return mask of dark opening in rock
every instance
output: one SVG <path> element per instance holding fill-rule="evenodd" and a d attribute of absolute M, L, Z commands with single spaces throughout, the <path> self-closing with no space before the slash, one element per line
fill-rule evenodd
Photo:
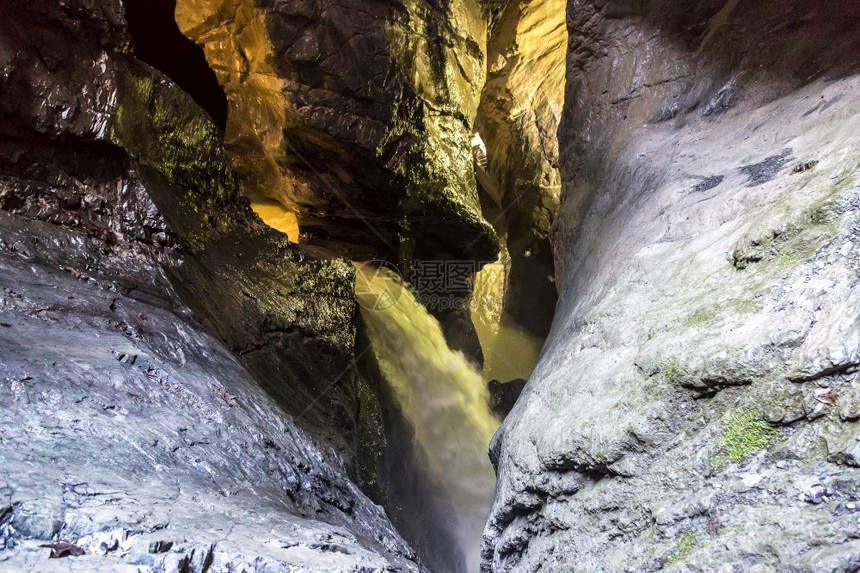
<path fill-rule="evenodd" d="M 226 97 L 213 70 L 209 67 L 202 49 L 181 33 L 174 19 L 175 0 L 127 0 L 124 2 L 129 32 L 133 39 L 135 54 L 141 59 L 167 75 L 196 101 L 210 116 L 217 125 L 223 130 L 226 124 L 228 106 Z"/>
<path fill-rule="evenodd" d="M 521 379 L 516 379 L 504 383 L 497 380 L 490 380 L 487 385 L 489 393 L 489 404 L 492 411 L 501 418 L 505 417 L 510 413 L 528 381 Z"/>

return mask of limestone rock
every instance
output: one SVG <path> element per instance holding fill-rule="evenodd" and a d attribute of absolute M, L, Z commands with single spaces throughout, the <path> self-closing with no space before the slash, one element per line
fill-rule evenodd
<path fill-rule="evenodd" d="M 391 571 L 420 571 L 413 553 L 393 530 L 381 509 L 369 501 L 308 435 L 292 422 L 227 350 L 193 321 L 142 242 L 120 240 L 114 246 L 62 226 L 0 212 L 0 270 L 4 283 L 0 296 L 0 403 L 3 407 L 0 479 L 0 569 L 52 571 L 168 571 L 241 570 L 245 568 Z M 67 540 L 75 549 L 52 560 L 45 545 Z"/>
<path fill-rule="evenodd" d="M 485 535 L 484 570 L 506 571 L 784 570 L 789 571 L 852 570 L 860 558 L 856 543 L 855 430 L 851 405 L 860 353 L 860 291 L 858 285 L 860 74 L 854 55 L 860 47 L 860 5 L 854 2 L 813 6 L 797 1 L 779 7 L 743 2 L 609 2 L 568 2 L 569 42 L 564 114 L 559 132 L 563 195 L 553 234 L 561 298 L 545 351 L 528 385 L 491 445 L 498 469 L 497 496 Z M 808 503 L 804 493 L 816 483 L 832 492 L 823 503 Z"/>
<path fill-rule="evenodd" d="M 0 568 L 14 570 L 240 570 L 250 567 L 344 571 L 420 570 L 416 557 L 378 508 L 349 480 L 356 399 L 352 376 L 343 374 L 354 352 L 355 320 L 352 265 L 317 258 L 262 224 L 242 197 L 216 125 L 167 77 L 132 56 L 120 2 L 111 0 L 36 3 L 15 1 L 0 7 L 0 274 L 0 401 L 4 402 L 0 450 Z"/>
<path fill-rule="evenodd" d="M 488 74 L 482 93 L 476 128 L 485 146 L 485 164 L 476 161 L 477 178 L 484 197 L 485 216 L 503 233 L 511 261 L 510 275 L 505 296 L 505 308 L 509 315 L 533 334 L 544 337 L 548 333 L 557 300 L 549 231 L 558 210 L 561 186 L 558 164 L 558 140 L 556 134 L 561 116 L 565 78 L 564 60 L 567 41 L 564 0 L 532 1 L 509 1 L 491 31 L 488 46 Z"/>

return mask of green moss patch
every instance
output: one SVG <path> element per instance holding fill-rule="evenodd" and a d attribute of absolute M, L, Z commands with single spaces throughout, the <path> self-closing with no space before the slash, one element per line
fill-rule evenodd
<path fill-rule="evenodd" d="M 674 547 L 666 557 L 669 564 L 674 563 L 682 560 L 692 554 L 698 548 L 703 544 L 698 533 L 689 528 L 676 537 Z"/>
<path fill-rule="evenodd" d="M 753 452 L 763 450 L 771 444 L 779 432 L 760 417 L 758 410 L 753 409 L 748 411 L 738 413 L 729 419 L 724 436 L 724 442 L 723 447 L 728 458 L 733 463 L 741 463 Z"/>
<path fill-rule="evenodd" d="M 846 176 L 830 187 L 828 192 L 823 197 L 806 209 L 799 213 L 789 222 L 766 231 L 759 230 L 747 236 L 737 244 L 732 254 L 731 264 L 738 270 L 742 270 L 755 263 L 774 261 L 781 267 L 793 266 L 811 258 L 824 243 L 838 233 L 838 220 L 843 211 L 840 205 L 841 192 L 855 180 L 851 177 Z"/>
<path fill-rule="evenodd" d="M 714 305 L 712 306 L 705 306 L 697 308 L 687 319 L 684 324 L 687 326 L 694 326 L 708 322 L 716 318 L 721 309 L 720 305 Z"/>

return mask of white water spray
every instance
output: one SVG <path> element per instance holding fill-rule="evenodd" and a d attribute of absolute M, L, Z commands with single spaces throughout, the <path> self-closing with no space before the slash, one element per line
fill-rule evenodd
<path fill-rule="evenodd" d="M 470 571 L 478 571 L 481 536 L 493 497 L 495 478 L 487 453 L 488 444 L 499 423 L 487 407 L 487 390 L 482 376 L 460 352 L 452 351 L 447 345 L 440 325 L 414 297 L 393 272 L 367 264 L 357 264 L 356 292 L 373 349 L 385 379 L 389 382 L 404 414 L 414 427 L 416 444 L 429 460 L 429 470 L 443 485 L 456 513 L 454 526 Z"/>

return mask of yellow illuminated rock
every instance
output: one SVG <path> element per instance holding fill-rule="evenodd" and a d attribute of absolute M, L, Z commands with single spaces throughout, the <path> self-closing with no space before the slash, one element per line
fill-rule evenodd
<path fill-rule="evenodd" d="M 470 305 L 470 314 L 479 338 L 484 357 L 483 377 L 486 381 L 497 380 L 504 382 L 516 379 L 528 379 L 536 365 L 543 343 L 541 338 L 532 335 L 517 325 L 503 309 L 506 285 L 508 278 L 509 258 L 504 250 L 498 261 L 487 265 L 475 276 Z"/>
<path fill-rule="evenodd" d="M 280 80 L 266 59 L 271 52 L 271 44 L 266 31 L 263 12 L 255 6 L 253 0 L 178 0 L 175 12 L 176 21 L 184 34 L 202 47 L 210 65 L 215 72 L 228 100 L 228 116 L 225 134 L 225 143 L 246 195 L 262 197 L 278 202 L 284 208 L 279 212 L 270 202 L 256 204 L 255 210 L 271 226 L 283 225 L 288 217 L 283 212 L 297 210 L 292 200 L 296 185 L 284 168 L 283 132 L 288 120 Z M 298 236 L 294 214 L 288 228 L 296 228 L 287 233 L 293 241 Z M 270 215 L 276 218 L 272 223 L 266 218 Z"/>
<path fill-rule="evenodd" d="M 295 213 L 287 209 L 280 203 L 273 200 L 252 198 L 251 202 L 251 206 L 255 213 L 269 226 L 287 235 L 291 242 L 299 243 L 299 227 L 297 218 Z"/>
<path fill-rule="evenodd" d="M 473 175 L 469 142 L 485 76 L 486 25 L 477 0 L 434 6 L 415 0 L 377 4 L 358 15 L 350 6 L 245 0 L 178 0 L 175 16 L 182 33 L 201 46 L 229 101 L 225 140 L 246 194 L 275 200 L 294 213 L 302 226 L 302 240 L 355 259 L 370 253 L 381 258 L 408 258 L 416 242 L 450 258 L 486 260 L 497 254 L 496 231 L 481 216 L 479 199 Z"/>
<path fill-rule="evenodd" d="M 558 143 L 555 134 L 560 117 L 564 94 L 567 36 L 564 0 L 529 0 L 509 4 L 493 32 L 488 48 L 489 71 L 480 109 L 480 125 L 491 164 L 503 169 L 516 165 L 534 163 L 529 156 L 542 155 L 552 159 L 558 156 Z M 544 183 L 558 201 L 560 186 L 556 168 L 544 174 Z"/>
<path fill-rule="evenodd" d="M 567 41 L 564 0 L 516 0 L 507 4 L 491 32 L 488 44 L 488 71 L 475 126 L 486 146 L 486 155 L 476 154 L 476 175 L 484 196 L 485 216 L 493 222 L 508 250 L 511 261 L 505 303 L 509 322 L 521 325 L 534 335 L 545 336 L 548 332 L 557 297 L 552 253 L 549 237 L 551 226 L 559 209 L 561 194 L 557 132 L 559 125 L 565 86 L 565 60 Z"/>

